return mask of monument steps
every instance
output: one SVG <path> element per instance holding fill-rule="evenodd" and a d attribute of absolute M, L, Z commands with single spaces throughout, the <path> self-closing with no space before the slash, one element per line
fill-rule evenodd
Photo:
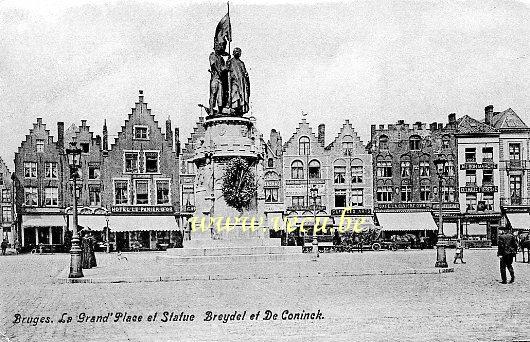
<path fill-rule="evenodd" d="M 222 255 L 188 256 L 172 255 L 170 254 L 161 256 L 157 256 L 157 260 L 165 262 L 166 264 L 175 265 L 218 264 L 243 263 L 277 262 L 293 262 L 306 261 L 311 259 L 311 254 L 307 253 L 302 253 L 301 250 L 297 253 L 282 253 L 260 254 L 230 254 Z"/>
<path fill-rule="evenodd" d="M 215 247 L 193 248 L 177 248 L 168 250 L 168 255 L 176 257 L 186 257 L 209 256 L 247 255 L 279 254 L 292 254 L 301 253 L 302 251 L 300 246 L 225 246 L 223 247 Z"/>

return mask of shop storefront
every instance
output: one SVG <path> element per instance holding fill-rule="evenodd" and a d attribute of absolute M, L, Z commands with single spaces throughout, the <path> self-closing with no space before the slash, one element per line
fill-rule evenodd
<path fill-rule="evenodd" d="M 22 220 L 22 239 L 24 247 L 32 247 L 42 245 L 52 246 L 56 249 L 60 249 L 60 247 L 63 243 L 64 232 L 66 225 L 66 220 L 62 214 L 53 215 L 39 214 L 33 215 L 23 215 Z"/>
<path fill-rule="evenodd" d="M 387 239 L 394 235 L 403 235 L 408 233 L 412 233 L 418 237 L 422 236 L 435 237 L 438 230 L 438 227 L 433 218 L 431 212 L 380 212 L 375 214 L 382 231 L 382 238 Z"/>

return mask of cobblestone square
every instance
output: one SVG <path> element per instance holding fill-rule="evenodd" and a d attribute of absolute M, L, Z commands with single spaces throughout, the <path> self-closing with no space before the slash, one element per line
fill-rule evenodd
<path fill-rule="evenodd" d="M 68 254 L 7 256 L 1 258 L 1 314 L 3 341 L 247 341 L 269 341 L 275 339 L 285 341 L 346 341 L 359 340 L 382 341 L 389 340 L 412 341 L 427 340 L 432 341 L 529 340 L 530 336 L 528 283 L 530 264 L 515 263 L 516 283 L 508 285 L 499 284 L 498 263 L 495 250 L 466 250 L 467 264 L 456 264 L 454 273 L 434 274 L 343 276 L 270 277 L 263 279 L 215 280 L 138 283 L 58 284 L 55 279 L 69 263 Z M 409 267 L 433 267 L 435 250 L 418 251 L 376 252 L 358 254 L 326 254 L 317 263 L 334 263 L 337 270 L 357 268 L 372 269 L 405 269 Z M 155 258 L 157 253 L 131 253 L 125 266 L 114 263 L 115 255 L 98 254 L 100 272 L 142 272 L 140 266 Z M 284 273 L 297 273 L 303 265 L 295 263 L 284 263 L 278 266 L 241 264 L 218 266 L 221 272 L 236 272 L 251 268 L 256 272 L 270 273 L 270 269 L 280 269 Z M 281 320 L 284 309 L 294 313 L 321 312 L 322 319 Z M 246 314 L 243 321 L 204 321 L 209 310 L 213 314 Z M 110 314 L 109 322 L 78 322 L 79 314 L 104 316 Z M 16 313 L 25 318 L 50 317 L 50 323 L 14 323 Z M 117 312 L 129 316 L 143 316 L 142 322 L 113 321 Z M 184 267 L 168 267 L 155 264 L 151 268 L 166 268 L 166 272 L 192 272 Z M 278 314 L 278 320 L 263 320 L 267 311 Z M 64 313 L 73 318 L 71 323 L 58 323 Z M 195 315 L 194 321 L 182 321 L 184 315 Z M 148 322 L 148 316 L 157 313 L 156 321 Z M 258 320 L 250 320 L 250 315 L 259 312 Z M 451 265 L 453 251 L 448 250 L 448 259 Z M 163 317 L 169 318 L 173 312 L 172 321 L 164 322 Z M 214 272 L 211 266 L 203 269 L 207 272 Z M 142 266 L 146 273 L 154 273 Z"/>

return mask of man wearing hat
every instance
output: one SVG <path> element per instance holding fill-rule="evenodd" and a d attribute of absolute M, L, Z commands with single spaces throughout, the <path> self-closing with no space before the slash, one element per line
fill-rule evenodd
<path fill-rule="evenodd" d="M 517 252 L 517 244 L 516 239 L 513 235 L 508 228 L 504 227 L 502 234 L 498 238 L 498 255 L 500 259 L 500 263 L 501 283 L 505 284 L 507 283 L 506 274 L 506 267 L 510 274 L 511 278 L 509 283 L 514 283 L 514 271 L 512 266 L 513 260 Z"/>

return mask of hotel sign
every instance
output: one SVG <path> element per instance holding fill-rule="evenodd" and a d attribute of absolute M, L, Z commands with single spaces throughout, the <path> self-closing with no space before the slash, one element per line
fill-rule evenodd
<path fill-rule="evenodd" d="M 430 209 L 431 207 L 431 203 L 422 203 L 415 202 L 411 203 L 378 203 L 377 206 L 378 209 Z"/>
<path fill-rule="evenodd" d="M 172 206 L 112 206 L 111 211 L 114 213 L 173 213 L 173 210 L 174 211 Z"/>
<path fill-rule="evenodd" d="M 465 187 L 460 187 L 460 193 L 471 193 L 475 192 L 479 193 L 498 192 L 498 186 L 481 186 L 483 187 L 475 186 L 467 186 Z"/>
<path fill-rule="evenodd" d="M 472 163 L 467 163 L 465 164 L 460 164 L 460 170 L 464 170 L 483 169 L 497 169 L 497 164 L 495 163 L 486 163 L 482 164 Z"/>
<path fill-rule="evenodd" d="M 351 208 L 350 210 L 340 209 L 331 209 L 331 215 L 336 216 L 341 216 L 344 210 L 344 216 L 359 215 L 370 215 L 372 214 L 371 209 L 367 208 Z"/>

